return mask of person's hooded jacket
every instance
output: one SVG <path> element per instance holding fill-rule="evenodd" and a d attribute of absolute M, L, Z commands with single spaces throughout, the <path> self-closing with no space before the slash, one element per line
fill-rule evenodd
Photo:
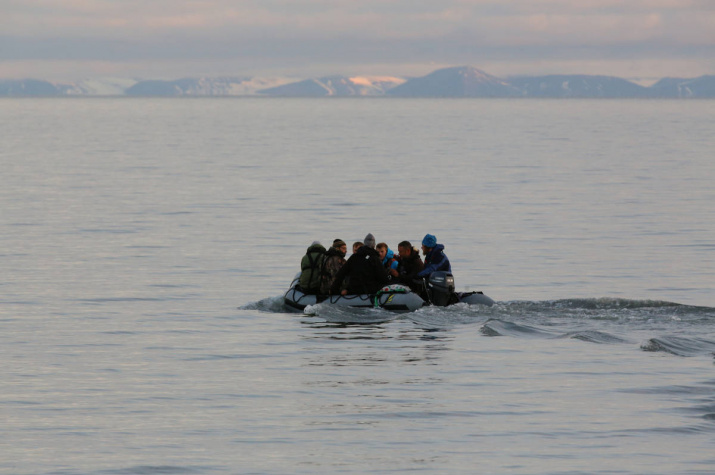
<path fill-rule="evenodd" d="M 451 266 L 447 257 L 444 253 L 444 246 L 441 244 L 436 244 L 435 247 L 431 248 L 425 257 L 424 265 L 424 269 L 417 274 L 418 278 L 429 277 L 433 272 L 440 271 L 444 271 L 451 272 Z"/>
<path fill-rule="evenodd" d="M 304 293 L 311 294 L 317 294 L 320 292 L 321 276 L 325 259 L 325 248 L 319 242 L 314 242 L 307 250 L 301 261 L 301 274 L 299 280 L 299 286 Z"/>

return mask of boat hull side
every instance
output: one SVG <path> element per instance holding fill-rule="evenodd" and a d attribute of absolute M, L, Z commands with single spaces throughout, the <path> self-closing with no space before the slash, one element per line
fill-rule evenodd
<path fill-rule="evenodd" d="M 375 297 L 366 294 L 358 295 L 347 295 L 319 296 L 306 294 L 293 287 L 288 290 L 284 296 L 284 305 L 291 310 L 300 311 L 304 310 L 307 306 L 322 303 L 354 308 L 375 308 Z M 377 295 L 377 306 L 386 310 L 398 312 L 406 312 L 416 310 L 424 305 L 424 301 L 416 294 L 409 292 L 388 292 Z"/>
<path fill-rule="evenodd" d="M 467 293 L 458 293 L 457 295 L 459 302 L 464 303 L 471 305 L 484 305 L 490 307 L 494 305 L 494 301 L 492 299 L 481 292 L 471 292 Z"/>

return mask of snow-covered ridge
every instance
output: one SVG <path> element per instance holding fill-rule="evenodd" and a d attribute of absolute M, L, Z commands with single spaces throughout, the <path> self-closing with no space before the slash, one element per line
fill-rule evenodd
<path fill-rule="evenodd" d="M 288 78 L 229 77 L 221 77 L 217 78 L 186 78 L 175 80 L 152 80 L 140 81 L 125 90 L 125 94 L 131 96 L 248 96 L 255 95 L 259 90 L 271 87 L 277 87 L 295 80 Z"/>
<path fill-rule="evenodd" d="M 257 91 L 268 88 L 281 86 L 295 81 L 295 78 L 281 77 L 251 77 L 185 78 L 174 80 L 144 80 L 128 78 L 99 77 L 97 78 L 88 78 L 72 82 L 52 82 L 33 79 L 9 80 L 0 80 L 0 96 L 248 96 L 257 95 Z"/>
<path fill-rule="evenodd" d="M 396 77 L 376 76 L 356 76 L 352 77 L 338 76 L 330 76 L 300 81 L 276 87 L 263 89 L 257 92 L 265 95 L 282 96 L 312 97 L 319 96 L 383 96 L 391 89 L 404 83 L 405 79 Z"/>
<path fill-rule="evenodd" d="M 385 76 L 357 76 L 348 78 L 353 84 L 362 86 L 375 87 L 384 87 L 384 85 L 394 86 L 402 84 L 406 81 L 404 78 Z"/>
<path fill-rule="evenodd" d="M 440 69 L 422 77 L 406 79 L 392 76 L 332 76 L 304 79 L 285 77 L 208 77 L 171 80 L 144 80 L 106 77 L 85 79 L 71 83 L 53 83 L 36 79 L 0 80 L 0 96 L 233 96 L 334 97 L 386 96 L 407 97 L 514 97 L 575 98 L 715 98 L 715 76 L 709 75 L 693 78 L 664 78 L 648 86 L 612 76 L 570 75 L 524 76 L 502 78 L 491 75 L 474 67 L 463 66 Z"/>
<path fill-rule="evenodd" d="M 136 79 L 124 78 L 102 77 L 104 78 L 91 78 L 85 79 L 69 84 L 57 84 L 57 87 L 64 88 L 65 94 L 70 95 L 110 96 L 123 95 L 126 90 L 138 82 Z"/>

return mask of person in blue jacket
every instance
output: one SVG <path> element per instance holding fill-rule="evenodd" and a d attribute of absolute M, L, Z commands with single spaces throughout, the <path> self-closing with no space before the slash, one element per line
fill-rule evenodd
<path fill-rule="evenodd" d="M 423 238 L 422 245 L 422 251 L 425 257 L 424 264 L 424 269 L 417 274 L 417 278 L 428 278 L 433 272 L 440 271 L 444 271 L 451 272 L 451 266 L 448 258 L 444 253 L 444 246 L 441 244 L 437 244 L 436 236 L 428 234 Z"/>
<path fill-rule="evenodd" d="M 395 258 L 394 253 L 388 246 L 386 243 L 382 242 L 376 245 L 376 249 L 379 255 L 381 262 L 383 266 L 386 270 L 390 281 L 396 280 L 399 275 L 398 268 L 398 260 Z"/>

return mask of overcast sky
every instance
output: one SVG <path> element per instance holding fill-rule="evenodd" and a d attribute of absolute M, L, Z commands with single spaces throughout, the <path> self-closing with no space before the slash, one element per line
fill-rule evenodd
<path fill-rule="evenodd" d="M 421 76 L 444 66 L 473 65 L 495 75 L 576 73 L 613 75 L 634 78 L 715 74 L 715 0 L 280 0 L 0 0 L 0 78 L 30 77 L 65 80 L 94 76 L 112 76 L 146 78 L 176 78 L 188 76 L 250 75 L 312 77 L 332 74 Z"/>

